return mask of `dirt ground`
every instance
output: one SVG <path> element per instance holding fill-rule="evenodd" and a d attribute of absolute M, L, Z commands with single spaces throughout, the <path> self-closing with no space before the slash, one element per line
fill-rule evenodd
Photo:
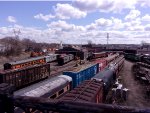
<path fill-rule="evenodd" d="M 145 96 L 144 91 L 145 93 L 144 85 L 142 84 L 137 80 L 135 80 L 133 74 L 131 70 L 133 65 L 134 64 L 128 61 L 125 61 L 123 70 L 120 73 L 121 77 L 122 75 L 122 80 L 123 86 L 129 89 L 128 97 L 127 101 L 126 101 L 122 103 L 120 103 L 121 105 L 130 106 L 137 107 L 141 108 L 150 107 L 150 101 L 149 101 L 143 97 Z"/>
<path fill-rule="evenodd" d="M 7 62 L 15 61 L 25 59 L 30 57 L 30 54 L 28 53 L 24 53 L 24 51 L 21 55 L 17 56 L 4 57 L 0 56 L 0 69 L 3 69 L 3 64 Z"/>

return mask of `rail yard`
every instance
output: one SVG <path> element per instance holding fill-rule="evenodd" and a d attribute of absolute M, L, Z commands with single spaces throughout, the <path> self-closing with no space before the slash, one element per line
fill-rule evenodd
<path fill-rule="evenodd" d="M 107 106 L 107 104 L 129 106 L 141 108 L 145 109 L 150 107 L 150 94 L 150 77 L 149 73 L 150 67 L 148 63 L 146 63 L 147 59 L 144 58 L 148 58 L 141 56 L 140 58 L 136 56 L 134 57 L 129 54 L 113 52 L 102 52 L 98 53 L 91 53 L 77 54 L 80 56 L 75 56 L 75 54 L 68 54 L 64 53 L 50 54 L 42 56 L 38 56 L 17 61 L 3 63 L 3 68 L 0 72 L 0 80 L 1 86 L 0 88 L 1 92 L 9 92 L 6 96 L 5 93 L 1 93 L 1 97 L 7 98 L 8 95 L 11 95 L 11 97 L 14 101 L 13 105 L 15 109 L 11 109 L 14 113 L 31 112 L 46 112 L 42 110 L 44 106 L 35 107 L 32 102 L 32 98 L 43 99 L 47 99 L 54 103 L 65 102 L 79 102 L 83 103 L 89 102 L 89 104 L 95 103 L 99 104 L 100 103 L 105 105 L 103 106 Z M 26 100 L 22 101 L 16 99 L 20 97 L 24 99 L 27 98 L 31 98 L 29 102 L 28 101 L 26 105 Z M 9 98 L 8 101 L 3 105 L 5 109 L 5 107 L 9 107 Z M 53 110 L 57 112 L 60 112 L 62 108 L 60 106 L 59 111 Z M 72 112 L 65 109 L 65 112 Z M 47 111 L 53 111 L 51 108 Z M 77 104 L 77 108 L 81 105 Z M 7 113 L 7 109 L 2 110 L 2 112 L 6 110 Z"/>

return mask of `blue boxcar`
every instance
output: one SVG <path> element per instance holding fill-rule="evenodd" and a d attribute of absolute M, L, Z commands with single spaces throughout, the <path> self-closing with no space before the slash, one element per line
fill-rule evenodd
<path fill-rule="evenodd" d="M 71 77 L 72 77 L 73 81 L 73 88 L 74 88 L 79 85 L 82 81 L 90 79 L 95 75 L 98 73 L 99 69 L 99 64 L 85 64 L 87 65 L 83 65 L 73 69 L 72 71 L 67 71 L 63 72 L 63 75 L 67 75 Z"/>

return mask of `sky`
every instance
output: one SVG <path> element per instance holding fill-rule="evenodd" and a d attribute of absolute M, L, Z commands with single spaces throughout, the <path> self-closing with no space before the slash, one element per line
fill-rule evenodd
<path fill-rule="evenodd" d="M 65 44 L 86 44 L 89 40 L 96 44 L 107 44 L 107 33 L 109 33 L 109 44 L 140 44 L 142 41 L 150 43 L 150 0 L 72 0 L 62 1 L 56 0 L 58 1 L 0 1 L 0 38 L 3 38 L 7 36 L 14 36 L 14 31 L 20 31 L 19 35 L 20 39 L 27 38 L 34 40 L 37 42 L 58 43 L 62 42 Z"/>

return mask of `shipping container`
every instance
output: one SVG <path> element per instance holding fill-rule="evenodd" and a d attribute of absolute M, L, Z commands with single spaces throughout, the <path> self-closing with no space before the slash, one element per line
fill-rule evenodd
<path fill-rule="evenodd" d="M 91 79 L 91 78 L 99 72 L 99 64 L 98 63 L 94 64 L 96 63 L 92 64 L 87 64 L 76 67 L 71 70 L 70 70 L 63 72 L 64 75 L 68 75 L 68 76 L 72 77 L 73 81 L 73 88 L 74 88 L 79 85 L 79 84 L 85 80 Z"/>

